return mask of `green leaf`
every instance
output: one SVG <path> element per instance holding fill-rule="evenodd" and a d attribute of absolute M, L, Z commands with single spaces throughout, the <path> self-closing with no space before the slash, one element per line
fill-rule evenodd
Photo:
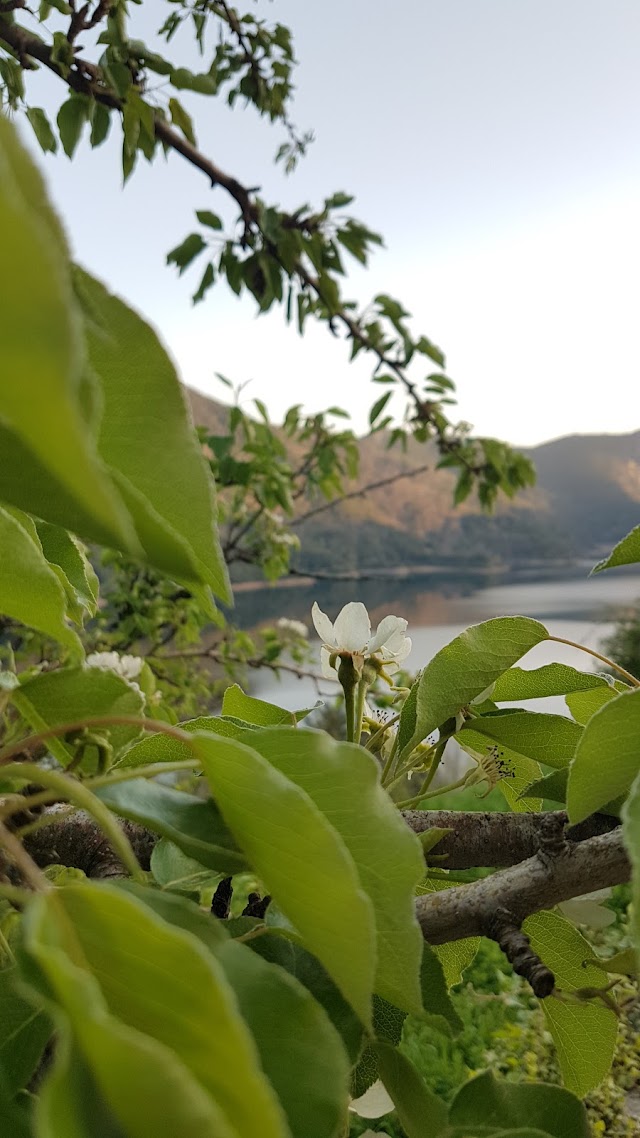
<path fill-rule="evenodd" d="M 471 1079 L 459 1089 L 450 1107 L 449 1124 L 453 1127 L 491 1127 L 491 1133 L 502 1127 L 521 1127 L 528 1131 L 540 1132 L 558 1138 L 590 1138 L 591 1133 L 584 1105 L 570 1092 L 559 1087 L 543 1084 L 511 1083 L 497 1080 L 491 1072 L 487 1071 Z"/>
<path fill-rule="evenodd" d="M 197 937 L 216 958 L 234 992 L 240 1012 L 254 1038 L 265 1074 L 273 1086 L 286 1113 L 293 1138 L 322 1138 L 337 1131 L 347 1105 L 349 1065 L 340 1037 L 324 1011 L 302 984 L 282 968 L 253 953 L 250 948 L 225 936 L 223 922 L 217 922 L 192 903 L 180 898 L 127 883 L 129 892 L 148 905 L 164 919 Z M 286 1024 L 286 1031 L 274 1030 L 277 1024 Z"/>
<path fill-rule="evenodd" d="M 326 970 L 315 957 L 301 945 L 272 929 L 269 934 L 250 939 L 247 943 L 249 948 L 260 956 L 287 971 L 309 990 L 313 997 L 324 1009 L 342 1039 L 351 1064 L 356 1062 L 362 1046 L 363 1028 L 352 1007 L 344 998 Z"/>
<path fill-rule="evenodd" d="M 434 951 L 441 964 L 447 985 L 449 989 L 462 982 L 464 973 L 474 960 L 480 944 L 480 937 L 468 938 L 443 945 L 434 947 Z"/>
<path fill-rule="evenodd" d="M 0 310 L 0 498 L 40 517 L 58 523 L 87 538 L 131 552 L 140 552 L 126 509 L 110 483 L 83 419 L 78 390 L 84 367 L 83 344 L 71 288 L 64 234 L 47 198 L 40 175 L 19 143 L 11 125 L 0 118 L 0 238 L 4 273 L 11 284 Z"/>
<path fill-rule="evenodd" d="M 437 653 L 417 680 L 415 703 L 408 699 L 403 707 L 399 727 L 399 743 L 402 755 L 407 754 L 432 731 L 447 721 L 493 684 L 502 673 L 525 654 L 536 644 L 547 638 L 548 632 L 541 623 L 526 617 L 503 617 L 487 621 L 468 629 Z"/>
<path fill-rule="evenodd" d="M 156 921 L 151 930 L 143 907 L 121 894 L 111 906 L 108 934 L 90 947 L 103 958 L 105 993 L 83 952 L 87 940 L 103 925 L 87 904 L 80 913 L 81 924 L 74 930 L 67 913 L 73 904 L 63 890 L 39 898 L 29 912 L 25 930 L 29 982 L 62 1012 L 62 1047 L 52 1076 L 45 1085 L 37 1108 L 40 1130 L 55 1138 L 84 1138 L 99 1125 L 107 1138 L 227 1138 L 238 1138 L 238 1131 L 227 1113 L 228 1096 L 219 1106 L 210 1092 L 211 1085 L 238 1076 L 238 1066 L 247 1067 L 255 1084 L 255 1064 L 241 1062 L 249 1049 L 238 1037 L 226 989 L 207 960 L 195 963 L 193 941 Z M 152 1024 L 159 1020 L 159 1037 L 175 1026 L 176 1038 L 168 1044 L 129 1024 L 127 1020 L 144 1020 L 146 1011 Z M 130 955 L 140 936 L 143 944 L 150 934 L 162 950 L 159 961 L 152 950 L 149 960 Z M 216 1006 L 216 1029 L 202 1020 L 207 1004 Z M 162 972 L 163 962 L 182 954 L 172 976 Z M 135 906 L 132 926 L 122 921 L 122 905 Z M 109 1002 L 126 1004 L 123 1020 L 110 1013 Z M 144 971 L 142 985 L 132 992 L 131 977 L 137 974 L 136 964 Z M 205 990 L 193 993 L 193 981 L 206 972 Z M 92 1078 L 82 1080 L 83 1068 L 73 1061 L 79 1052 Z M 153 987 L 154 968 L 155 963 L 163 981 Z M 101 1094 L 84 1097 L 94 1084 Z M 188 1047 L 197 1041 L 198 1054 L 192 1055 Z M 238 1096 L 230 1085 L 232 1108 Z M 67 1022 L 73 1030 L 73 1044 L 66 1029 Z M 234 1049 L 224 1055 L 225 1040 Z M 187 1057 L 177 1054 L 182 1046 Z M 210 1070 L 200 1070 L 208 1062 Z"/>
<path fill-rule="evenodd" d="M 588 691 L 570 693 L 564 698 L 570 712 L 575 721 L 585 726 L 593 715 L 608 702 L 614 699 L 622 691 L 627 690 L 626 685 L 616 683 L 614 686 L 605 685 Z"/>
<path fill-rule="evenodd" d="M 372 903 L 362 888 L 355 863 L 340 835 L 329 823 L 310 797 L 254 750 L 240 742 L 198 733 L 193 740 L 194 749 L 202 764 L 219 808 L 240 846 L 280 908 L 299 931 L 310 950 L 318 957 L 366 1025 L 370 1023 L 376 958 L 375 921 Z"/>
<path fill-rule="evenodd" d="M 636 977 L 639 971 L 637 951 L 633 948 L 626 948 L 607 958 L 603 958 L 591 955 L 586 962 L 593 965 L 610 974 L 622 975 Z M 631 848 L 633 842 L 637 840 L 631 832 L 631 836 L 627 835 L 627 848 Z M 627 819 L 629 816 L 629 809 L 627 809 Z M 636 856 L 632 853 L 632 858 Z"/>
<path fill-rule="evenodd" d="M 179 101 L 175 97 L 169 98 L 169 110 L 171 117 L 172 123 L 180 129 L 189 142 L 196 146 L 196 138 L 191 117 Z"/>
<path fill-rule="evenodd" d="M 57 140 L 54 134 L 48 118 L 43 108 L 31 107 L 26 109 L 26 116 L 32 127 L 37 140 L 44 153 L 49 152 L 54 154 L 57 150 Z"/>
<path fill-rule="evenodd" d="M 76 656 L 82 655 L 83 649 L 78 637 L 66 622 L 67 608 L 64 590 L 54 570 L 48 563 L 40 546 L 9 511 L 0 507 L 0 546 L 2 553 L 0 560 L 0 612 L 33 628 L 56 640 Z"/>
<path fill-rule="evenodd" d="M 61 582 L 67 593 L 68 600 L 74 603 L 79 612 L 79 619 L 83 618 L 82 609 L 91 616 L 96 614 L 99 583 L 96 574 L 79 542 L 65 529 L 46 522 L 36 521 L 37 534 L 45 557 L 50 564 L 59 568 Z"/>
<path fill-rule="evenodd" d="M 221 1108 L 233 1132 L 287 1138 L 287 1128 L 278 1102 L 261 1068 L 253 1039 L 238 1011 L 235 997 L 218 962 L 194 936 L 160 918 L 138 900 L 113 886 L 84 883 L 58 890 L 54 898 L 45 898 L 30 923 L 26 938 L 33 952 L 34 942 L 60 942 L 98 983 L 110 1014 L 129 1027 L 171 1049 L 210 1098 Z M 37 950 L 35 954 L 50 983 L 56 985 L 56 971 Z M 70 922 L 72 931 L 66 933 L 65 922 Z"/>
<path fill-rule="evenodd" d="M 173 893 L 183 894 L 200 901 L 205 891 L 213 893 L 220 879 L 220 872 L 204 868 L 201 863 L 187 856 L 176 845 L 164 838 L 160 838 L 153 848 L 150 861 L 150 868 L 153 879 L 160 887 Z"/>
<path fill-rule="evenodd" d="M 551 996 L 541 1002 L 549 1030 L 553 1037 L 564 1082 L 568 1089 L 581 1098 L 595 1088 L 607 1074 L 611 1065 L 617 1034 L 617 1018 L 614 1012 L 597 1000 L 566 1002 Z M 585 963 L 591 954 L 590 946 L 574 926 L 557 912 L 541 912 L 528 918 L 523 926 L 534 950 L 556 975 L 556 987 L 567 994 L 584 987 L 603 988 L 609 983 L 601 970 Z"/>
<path fill-rule="evenodd" d="M 421 1012 L 420 980 L 423 940 L 414 912 L 415 889 L 424 874 L 424 860 L 420 844 L 404 822 L 380 784 L 378 766 L 371 755 L 353 744 L 334 742 L 326 733 L 306 729 L 273 728 L 253 733 L 244 740 L 269 761 L 273 767 L 306 792 L 330 824 L 340 835 L 355 862 L 361 885 L 372 903 L 377 931 L 377 963 L 375 991 L 391 1003 L 407 1012 Z"/>
<path fill-rule="evenodd" d="M 606 677 L 590 672 L 583 672 L 564 664 L 555 662 L 535 669 L 512 668 L 499 677 L 494 686 L 491 697 L 494 702 L 513 701 L 542 698 L 574 692 L 580 692 L 610 686 Z"/>
<path fill-rule="evenodd" d="M 567 808 L 571 822 L 579 822 L 608 803 L 627 793 L 640 768 L 640 689 L 620 695 L 608 703 L 590 719 L 586 726 L 570 770 L 567 794 Z"/>
<path fill-rule="evenodd" d="M 144 704 L 142 693 L 114 672 L 100 668 L 72 667 L 39 674 L 26 681 L 12 693 L 12 699 L 20 713 L 36 731 L 68 723 L 78 723 L 94 717 L 112 715 L 141 716 Z M 139 734 L 140 727 L 124 725 L 98 728 L 99 734 L 108 736 L 115 754 L 125 747 Z M 67 766 L 75 754 L 75 748 L 60 738 L 50 738 L 47 747 L 63 766 Z"/>
<path fill-rule="evenodd" d="M 631 930 L 632 938 L 637 950 L 640 946 L 640 777 L 637 777 L 622 810 L 624 842 L 632 865 L 632 877 L 633 905 L 630 911 L 631 915 Z M 603 966 L 609 963 L 603 961 Z"/>
<path fill-rule="evenodd" d="M 444 1021 L 449 1032 L 454 1035 L 459 1033 L 463 1029 L 463 1024 L 448 994 L 448 988 L 443 965 L 434 948 L 424 942 L 421 969 L 421 985 L 423 1004 L 425 1011 L 429 1016 L 436 1017 Z"/>
<path fill-rule="evenodd" d="M 0 1133 L 9 1135 L 13 1138 L 33 1138 L 34 1133 L 32 1119 L 31 1103 L 27 1104 L 22 1100 L 19 1104 L 14 1101 L 6 1101 L 0 1092 Z"/>
<path fill-rule="evenodd" d="M 102 1092 L 80 1048 L 72 1040 L 68 1025 L 61 1023 L 57 1038 L 53 1065 L 41 1089 L 36 1105 L 37 1124 L 41 1131 L 52 1138 L 83 1138 L 90 1133 L 100 1138 L 128 1138 L 131 1132 L 125 1133 Z M 138 1074 L 133 1055 L 127 1055 L 134 1062 L 134 1068 Z M 101 1024 L 96 1026 L 98 1032 L 103 1028 Z M 116 1084 L 116 1098 L 120 1089 Z M 124 1046 L 127 1051 L 128 1039 Z"/>
<path fill-rule="evenodd" d="M 151 763 L 185 761 L 193 758 L 193 751 L 187 742 L 164 734 L 158 734 L 144 738 L 131 747 L 122 757 L 118 765 L 119 769 L 143 766 Z M 229 738 L 240 738 L 251 728 L 251 724 L 241 723 L 236 720 L 210 716 L 202 716 L 179 724 L 180 728 L 188 733 L 206 731 Z"/>
<path fill-rule="evenodd" d="M 376 421 L 382 413 L 392 395 L 392 391 L 388 391 L 379 399 L 375 403 L 372 407 L 369 414 L 369 424 L 372 428 Z"/>
<path fill-rule="evenodd" d="M 568 768 L 554 771 L 550 774 L 538 779 L 526 788 L 524 792 L 519 793 L 521 798 L 545 799 L 564 804 L 566 800 L 566 794 L 569 772 Z"/>
<path fill-rule="evenodd" d="M 233 874 L 246 871 L 247 862 L 213 802 L 143 778 L 140 778 L 95 788 L 96 796 L 118 815 L 139 823 L 168 840 L 202 866 L 227 874 Z"/>
<path fill-rule="evenodd" d="M 195 212 L 198 220 L 204 225 L 214 230 L 221 230 L 223 226 L 222 220 L 214 213 L 208 210 L 200 210 Z"/>
<path fill-rule="evenodd" d="M 564 716 L 536 712 L 514 711 L 513 713 L 478 717 L 464 724 L 457 737 L 462 742 L 467 731 L 485 736 L 521 755 L 555 768 L 565 767 L 572 760 L 583 734 L 583 728 Z"/>
<path fill-rule="evenodd" d="M 25 999 L 19 988 L 19 975 L 16 966 L 0 971 L 0 1068 L 3 1092 L 12 1097 L 27 1084 L 35 1069 L 44 1048 L 52 1033 L 52 1026 L 47 1016 Z"/>
<path fill-rule="evenodd" d="M 78 270 L 75 277 L 88 316 L 87 329 L 90 365 L 101 381 L 104 402 L 101 419 L 99 443 L 100 453 L 115 475 L 131 510 L 150 561 L 179 580 L 205 582 L 221 600 L 231 600 L 227 572 L 218 543 L 212 480 L 194 431 L 173 364 L 153 330 L 136 313 L 87 274 Z"/>
<path fill-rule="evenodd" d="M 472 937 L 439 946 L 432 946 L 432 950 L 441 964 L 447 988 L 453 987 L 461 982 L 464 972 L 472 962 L 478 950 L 480 943 L 480 937 Z M 419 896 L 432 893 L 456 886 L 459 882 L 444 876 L 429 875 L 417 888 L 415 894 Z"/>
<path fill-rule="evenodd" d="M 85 96 L 72 95 L 60 108 L 57 117 L 57 123 L 62 144 L 64 151 L 68 158 L 72 158 L 82 133 L 82 129 L 88 118 L 88 102 Z"/>
<path fill-rule="evenodd" d="M 294 726 L 312 712 L 316 708 L 308 708 L 293 712 L 270 703 L 248 695 L 236 684 L 225 690 L 223 698 L 222 714 L 245 722 L 249 724 L 262 727 L 283 725 Z"/>
<path fill-rule="evenodd" d="M 421 970 L 421 987 L 424 1012 L 419 1018 L 422 1022 L 427 1021 L 438 1031 L 444 1031 L 450 1035 L 459 1033 L 463 1026 L 449 996 L 443 968 L 435 950 L 425 943 L 423 947 Z M 401 1042 L 403 1025 L 407 1017 L 405 1012 L 375 994 L 373 1004 L 374 1037 L 396 1046 Z M 379 1077 L 378 1060 L 371 1040 L 363 1049 L 352 1077 L 352 1098 L 360 1098 Z"/>
<path fill-rule="evenodd" d="M 413 1065 L 403 1053 L 388 1043 L 381 1041 L 376 1041 L 373 1046 L 377 1059 L 380 1076 L 394 1103 L 401 1124 L 408 1138 L 436 1138 L 447 1129 L 447 1109 L 445 1103 L 427 1088 Z"/>
<path fill-rule="evenodd" d="M 211 286 L 213 285 L 215 278 L 215 270 L 213 264 L 209 262 L 205 269 L 198 287 L 192 298 L 194 304 L 202 300 Z"/>
<path fill-rule="evenodd" d="M 608 557 L 596 564 L 592 571 L 592 574 L 617 566 L 640 562 L 640 526 L 636 526 L 633 530 L 624 537 L 614 548 Z"/>
<path fill-rule="evenodd" d="M 205 242 L 200 234 L 195 233 L 188 235 L 180 245 L 171 250 L 167 256 L 167 263 L 177 265 L 180 276 L 185 271 L 196 257 L 207 247 Z"/>
<path fill-rule="evenodd" d="M 111 123 L 111 118 L 109 109 L 103 104 L 95 102 L 92 115 L 91 122 L 90 144 L 93 149 L 100 146 L 105 140 L 108 135 Z"/>

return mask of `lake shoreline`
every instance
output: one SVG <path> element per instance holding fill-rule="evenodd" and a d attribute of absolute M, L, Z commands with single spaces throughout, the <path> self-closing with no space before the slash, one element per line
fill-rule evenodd
<path fill-rule="evenodd" d="M 318 582 L 337 583 L 352 583 L 372 581 L 416 581 L 432 578 L 445 578 L 475 580 L 484 584 L 491 582 L 495 584 L 567 579 L 583 573 L 585 577 L 589 576 L 598 559 L 597 554 L 590 558 L 568 561 L 548 561 L 517 563 L 495 563 L 477 566 L 466 566 L 456 562 L 416 566 L 410 565 L 398 566 L 387 569 L 370 569 L 349 571 L 345 573 L 320 573 L 316 576 L 302 572 L 270 582 L 261 579 L 231 583 L 234 593 L 242 593 L 281 589 L 310 588 Z M 637 572 L 637 565 L 617 567 L 615 575 Z"/>

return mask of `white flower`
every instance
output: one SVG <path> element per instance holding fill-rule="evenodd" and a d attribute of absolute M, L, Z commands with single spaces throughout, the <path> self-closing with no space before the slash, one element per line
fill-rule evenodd
<path fill-rule="evenodd" d="M 287 532 L 271 533 L 270 538 L 273 544 L 298 549 L 300 548 L 300 539 L 295 535 Z"/>
<path fill-rule="evenodd" d="M 303 622 L 283 617 L 276 622 L 276 626 L 284 632 L 289 632 L 297 636 L 308 639 L 309 634 L 307 626 Z"/>
<path fill-rule="evenodd" d="M 360 602 L 351 602 L 344 606 L 333 624 L 315 602 L 312 609 L 312 619 L 316 630 L 322 642 L 321 657 L 324 678 L 336 679 L 337 670 L 336 655 L 360 656 L 364 659 L 373 657 L 382 664 L 387 675 L 396 672 L 411 650 L 411 640 L 405 634 L 408 621 L 392 615 L 384 617 L 372 637 L 370 620 L 366 607 Z"/>
<path fill-rule="evenodd" d="M 86 666 L 90 668 L 97 668 L 102 670 L 113 671 L 139 690 L 139 686 L 135 681 L 140 674 L 145 660 L 140 656 L 126 655 L 120 656 L 116 651 L 112 652 L 102 652 L 90 654 L 86 659 Z"/>
<path fill-rule="evenodd" d="M 394 1110 L 394 1104 L 381 1081 L 377 1080 L 368 1089 L 365 1093 L 356 1100 L 352 1100 L 349 1106 L 349 1110 L 364 1118 L 377 1118 Z"/>
<path fill-rule="evenodd" d="M 560 903 L 558 907 L 565 917 L 573 923 L 585 925 L 595 929 L 605 928 L 616 920 L 614 911 L 603 906 L 601 902 L 610 898 L 612 889 L 606 888 Z"/>

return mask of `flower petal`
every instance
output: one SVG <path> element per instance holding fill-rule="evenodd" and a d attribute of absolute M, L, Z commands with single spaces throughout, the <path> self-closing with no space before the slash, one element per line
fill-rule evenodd
<path fill-rule="evenodd" d="M 349 602 L 341 611 L 337 617 L 333 628 L 338 648 L 351 652 L 363 652 L 367 646 L 371 633 L 370 619 L 365 605 L 360 602 Z"/>
<path fill-rule="evenodd" d="M 402 663 L 412 651 L 412 641 L 410 637 L 405 637 L 399 648 L 395 651 L 394 656 L 395 660 L 399 663 Z"/>
<path fill-rule="evenodd" d="M 337 670 L 330 665 L 330 659 L 333 653 L 323 644 L 320 654 L 322 675 L 323 674 L 324 679 L 337 680 Z"/>
<path fill-rule="evenodd" d="M 398 633 L 404 633 L 408 624 L 407 620 L 392 615 L 388 615 L 380 622 L 374 635 L 369 644 L 368 651 L 372 653 L 387 645 L 388 641 Z"/>
<path fill-rule="evenodd" d="M 331 647 L 339 647 L 335 637 L 334 626 L 326 614 L 321 610 L 315 601 L 311 611 L 312 620 L 315 628 L 321 640 Z"/>
<path fill-rule="evenodd" d="M 350 1103 L 349 1110 L 364 1118 L 377 1118 L 390 1112 L 395 1109 L 393 1102 L 381 1081 L 377 1080 L 363 1095 Z"/>

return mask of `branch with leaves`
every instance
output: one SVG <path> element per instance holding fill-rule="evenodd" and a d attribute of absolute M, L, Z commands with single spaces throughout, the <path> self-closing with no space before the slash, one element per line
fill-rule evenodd
<path fill-rule="evenodd" d="M 190 89 L 204 95 L 218 95 L 225 87 L 230 104 L 240 96 L 291 130 L 287 109 L 294 61 L 288 29 L 278 24 L 270 29 L 251 14 L 241 17 L 228 4 L 206 3 L 193 12 L 186 3 L 175 5 L 161 32 L 169 41 L 183 21 L 192 15 L 201 52 L 211 21 L 224 29 L 208 71 L 198 74 L 176 66 L 127 34 L 125 5 L 120 2 L 73 11 L 63 0 L 54 7 L 71 15 L 70 25 L 47 41 L 14 21 L 13 14 L 0 14 L 0 44 L 9 55 L 0 62 L 9 106 L 24 107 L 43 149 L 56 149 L 55 135 L 42 108 L 28 108 L 23 74 L 41 62 L 73 92 L 58 114 L 58 126 L 65 151 L 71 158 L 85 125 L 91 125 L 91 145 L 99 145 L 107 135 L 112 111 L 120 117 L 123 130 L 123 172 L 127 180 L 140 152 L 151 161 L 158 145 L 177 153 L 207 176 L 212 186 L 222 188 L 240 210 L 235 232 L 224 237 L 222 220 L 209 210 L 197 211 L 202 230 L 190 234 L 167 258 L 182 273 L 208 249 L 219 249 L 207 265 L 194 298 L 201 301 L 218 276 L 224 276 L 236 295 L 246 289 L 254 296 L 262 313 L 281 302 L 290 320 L 295 307 L 300 332 L 310 315 L 326 324 L 335 335 L 340 328 L 351 347 L 351 359 L 364 351 L 374 357 L 374 381 L 390 386 L 371 409 L 370 424 L 377 430 L 390 428 L 391 443 L 404 442 L 408 430 L 418 441 L 434 440 L 441 455 L 440 464 L 458 469 L 457 502 L 477 488 L 481 503 L 490 508 L 500 490 L 510 496 L 533 481 L 531 462 L 496 440 L 470 438 L 467 426 L 450 424 L 444 411 L 454 385 L 440 370 L 418 379 L 409 366 L 422 358 L 444 368 L 444 356 L 425 335 L 413 336 L 407 323 L 408 313 L 399 302 L 381 293 L 359 314 L 355 302 L 343 298 L 339 280 L 345 274 L 341 250 L 364 265 L 381 239 L 354 218 L 339 213 L 353 200 L 343 192 L 331 195 L 315 212 L 305 205 L 291 213 L 265 204 L 255 192 L 197 149 L 193 123 L 175 95 L 165 104 L 157 99 L 149 83 L 150 74 L 161 74 L 174 89 Z M 78 32 L 102 27 L 99 42 L 106 46 L 98 65 L 79 55 L 74 42 Z M 385 412 L 394 386 L 410 399 L 407 423 L 397 427 Z M 288 164 L 310 141 L 295 137 L 280 153 Z"/>

